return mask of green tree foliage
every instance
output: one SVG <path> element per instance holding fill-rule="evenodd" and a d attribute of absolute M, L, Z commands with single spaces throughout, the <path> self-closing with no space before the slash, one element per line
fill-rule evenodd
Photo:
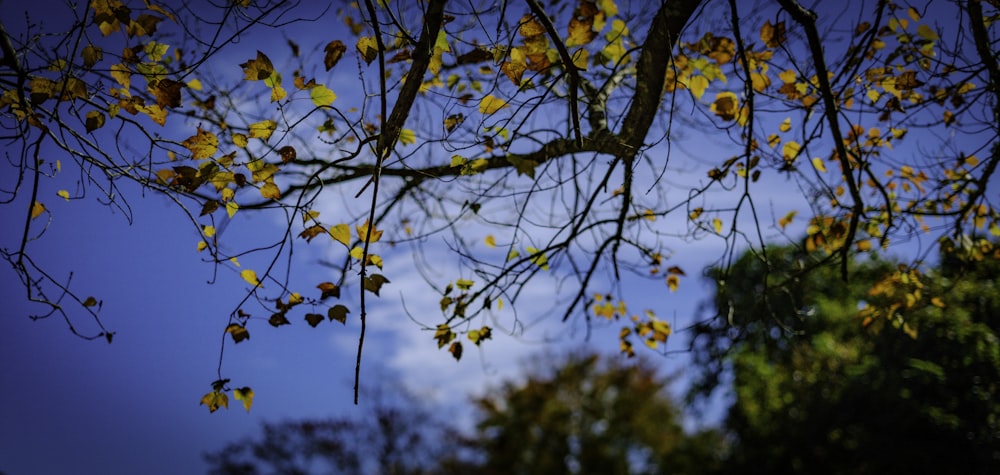
<path fill-rule="evenodd" d="M 100 315 L 104 299 L 77 294 L 76 286 L 34 258 L 35 245 L 79 199 L 93 199 L 131 216 L 130 195 L 162 196 L 184 216 L 178 223 L 197 234 L 190 248 L 216 270 L 229 267 L 245 286 L 218 325 L 238 345 L 262 327 L 358 321 L 358 369 L 362 352 L 368 300 L 396 279 L 382 258 L 405 244 L 440 301 L 440 314 L 420 318 L 433 343 L 460 359 L 464 345 L 488 344 L 497 321 L 518 328 L 516 309 L 535 287 L 558 288 L 551 313 L 564 319 L 621 320 L 621 351 L 632 355 L 635 341 L 660 349 L 672 332 L 661 316 L 673 305 L 630 312 L 635 280 L 652 279 L 668 293 L 681 290 L 685 272 L 675 258 L 690 242 L 718 238 L 726 266 L 738 247 L 760 248 L 791 225 L 806 229 L 808 248 L 828 255 L 822 265 L 838 265 L 843 280 L 851 257 L 913 239 L 985 242 L 985 234 L 1000 235 L 994 176 L 1000 162 L 1000 76 L 996 1 L 852 1 L 847 8 L 822 1 L 813 12 L 795 0 L 744 2 L 735 0 L 518 2 L 400 1 L 363 0 L 317 12 L 314 3 L 259 0 L 172 3 L 96 0 L 70 11 L 65 31 L 45 31 L 50 5 L 39 1 L 26 15 L 6 14 L 0 27 L 0 127 L 5 143 L 0 201 L 19 210 L 18 228 L 0 249 L 42 317 L 58 316 L 81 337 L 113 340 Z M 320 278 L 301 272 L 296 246 L 322 247 L 334 275 Z M 228 381 L 221 366 L 205 405 L 227 408 Z M 426 253 L 450 249 L 453 266 L 428 265 Z M 311 19 L 325 26 L 322 39 L 295 36 Z M 226 54 L 246 37 L 261 41 L 258 51 Z M 242 231 L 220 233 L 231 221 L 248 224 Z"/>
<path fill-rule="evenodd" d="M 815 254 L 789 247 L 768 249 L 766 254 L 746 253 L 729 271 L 715 270 L 717 317 L 699 326 L 696 350 L 701 364 L 709 364 L 697 390 L 709 391 L 721 373 L 732 376 L 733 401 L 724 425 L 734 440 L 725 468 L 728 473 L 995 473 L 1000 467 L 1000 269 L 994 259 L 969 259 L 980 251 L 956 246 L 943 252 L 939 265 L 924 273 L 878 258 L 852 263 L 852 282 L 844 283 L 832 271 L 804 272 L 818 258 Z M 873 309 L 889 286 L 893 292 L 909 292 L 911 305 L 896 305 L 882 318 L 872 318 Z"/>
<path fill-rule="evenodd" d="M 620 359 L 604 358 L 589 353 L 568 356 L 553 367 L 551 358 L 535 360 L 534 368 L 550 368 L 529 374 L 523 382 L 507 382 L 501 388 L 474 401 L 478 410 L 476 444 L 485 459 L 479 473 L 497 474 L 598 473 L 634 474 L 645 473 L 703 473 L 711 468 L 720 442 L 711 431 L 688 436 L 680 425 L 680 414 L 667 392 L 667 383 L 645 359 L 624 365 Z"/>

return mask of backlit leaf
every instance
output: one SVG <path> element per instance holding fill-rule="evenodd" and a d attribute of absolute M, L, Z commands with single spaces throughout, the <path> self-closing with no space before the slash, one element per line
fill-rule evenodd
<path fill-rule="evenodd" d="M 56 195 L 67 201 L 69 201 L 70 197 L 69 191 L 65 190 L 58 190 Z"/>
<path fill-rule="evenodd" d="M 491 95 L 487 95 L 480 100 L 479 111 L 483 114 L 490 115 L 508 106 L 504 100 Z"/>
<path fill-rule="evenodd" d="M 383 234 L 383 230 L 378 230 L 376 227 L 372 226 L 370 232 L 370 236 L 368 236 L 369 232 L 369 223 L 366 219 L 365 223 L 356 227 L 357 232 L 359 240 L 364 241 L 367 239 L 372 243 L 378 242 Z"/>
<path fill-rule="evenodd" d="M 723 223 L 721 219 L 719 218 L 713 218 L 712 222 L 713 228 L 717 234 L 721 234 L 723 229 Z"/>
<path fill-rule="evenodd" d="M 249 413 L 253 402 L 254 394 L 252 389 L 248 387 L 234 389 L 233 394 L 235 399 L 242 402 L 245 409 Z"/>
<path fill-rule="evenodd" d="M 309 242 L 316 236 L 323 233 L 328 231 L 321 225 L 316 224 L 302 231 L 299 236 L 305 239 Z"/>
<path fill-rule="evenodd" d="M 273 66 L 269 58 L 260 51 L 258 49 L 256 58 L 248 61 L 240 65 L 243 70 L 245 79 L 251 81 L 264 80 L 270 77 L 274 72 Z"/>
<path fill-rule="evenodd" d="M 332 238 L 337 241 L 340 242 L 346 246 L 349 246 L 351 237 L 350 227 L 346 224 L 341 223 L 331 227 L 329 230 L 329 232 Z"/>
<path fill-rule="evenodd" d="M 220 407 L 224 407 L 228 409 L 228 396 L 219 390 L 214 390 L 206 394 L 200 399 L 200 405 L 206 405 L 209 409 L 211 413 L 216 411 Z"/>
<path fill-rule="evenodd" d="M 31 218 L 34 219 L 36 218 L 46 211 L 46 207 L 41 202 L 35 201 L 32 206 L 31 213 Z"/>
<path fill-rule="evenodd" d="M 269 199 L 277 200 L 281 198 L 281 193 L 278 187 L 273 183 L 265 183 L 260 190 L 262 197 Z"/>
<path fill-rule="evenodd" d="M 265 120 L 250 125 L 249 130 L 249 138 L 260 138 L 266 141 L 268 140 L 277 127 L 277 123 L 271 120 Z"/>
<path fill-rule="evenodd" d="M 328 106 L 334 102 L 337 98 L 337 95 L 331 90 L 324 85 L 318 85 L 310 90 L 310 96 L 314 104 L 318 107 Z"/>
<path fill-rule="evenodd" d="M 822 159 L 818 157 L 814 157 L 812 160 L 812 164 L 815 169 L 820 172 L 826 172 L 827 170 L 824 163 Z"/>
<path fill-rule="evenodd" d="M 228 201 L 226 204 L 226 210 L 229 217 L 230 218 L 232 218 L 239 208 L 238 204 L 234 201 Z"/>
<path fill-rule="evenodd" d="M 487 235 L 484 240 L 487 246 L 492 248 L 496 247 L 496 240 L 494 236 L 492 235 Z"/>
<path fill-rule="evenodd" d="M 219 142 L 217 137 L 214 133 L 202 130 L 199 126 L 196 134 L 183 141 L 182 145 L 188 149 L 192 155 L 192 159 L 198 160 L 212 157 L 217 151 Z"/>
<path fill-rule="evenodd" d="M 254 270 L 248 269 L 244 269 L 246 270 L 241 271 L 241 277 L 248 283 L 257 287 L 262 287 Z"/>
<path fill-rule="evenodd" d="M 366 37 L 360 37 L 356 45 L 356 48 L 366 63 L 369 64 L 377 58 L 378 54 L 378 45 L 377 40 L 373 37 L 364 36 Z"/>
<path fill-rule="evenodd" d="M 415 132 L 411 129 L 401 129 L 399 135 L 399 142 L 405 145 L 412 144 L 416 143 L 416 136 Z"/>
<path fill-rule="evenodd" d="M 670 291 L 675 292 L 679 285 L 679 276 L 671 274 L 667 277 L 666 282 Z"/>
<path fill-rule="evenodd" d="M 474 285 L 474 281 L 466 279 L 458 279 L 455 283 L 456 287 L 461 290 L 468 290 Z"/>
<path fill-rule="evenodd" d="M 787 141 L 782 148 L 782 157 L 785 162 L 790 162 L 794 161 L 800 152 L 801 146 L 798 142 L 794 141 Z"/>
<path fill-rule="evenodd" d="M 797 214 L 797 210 L 793 210 L 786 213 L 786 215 L 779 219 L 778 224 L 783 229 L 792 222 L 794 218 Z"/>

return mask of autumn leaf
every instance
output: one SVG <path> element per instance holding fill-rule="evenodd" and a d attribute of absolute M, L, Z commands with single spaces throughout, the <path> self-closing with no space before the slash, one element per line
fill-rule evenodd
<path fill-rule="evenodd" d="M 760 33 L 760 38 L 765 43 L 768 48 L 778 48 L 786 39 L 785 35 L 786 29 L 784 21 L 781 21 L 776 24 L 772 24 L 769 19 L 762 27 Z"/>
<path fill-rule="evenodd" d="M 486 245 L 491 248 L 497 247 L 496 246 L 496 238 L 492 235 L 487 235 L 484 240 Z"/>
<path fill-rule="evenodd" d="M 382 236 L 383 231 L 378 229 L 372 225 L 370 233 L 370 237 L 368 236 L 369 230 L 369 223 L 366 219 L 365 223 L 356 227 L 357 234 L 359 239 L 363 242 L 368 239 L 370 243 L 374 243 L 379 241 Z"/>
<path fill-rule="evenodd" d="M 272 314 L 268 321 L 269 324 L 274 327 L 279 327 L 285 325 L 290 325 L 290 321 L 286 318 L 285 312 L 278 312 L 273 314 Z"/>
<path fill-rule="evenodd" d="M 483 340 L 491 339 L 492 333 L 491 327 L 484 326 L 477 330 L 470 330 L 467 335 L 470 341 L 472 341 L 475 345 L 479 346 Z"/>
<path fill-rule="evenodd" d="M 206 405 L 211 413 L 215 412 L 220 407 L 224 407 L 228 409 L 228 396 L 219 390 L 213 390 L 202 397 L 200 401 L 200 405 Z"/>
<path fill-rule="evenodd" d="M 250 338 L 249 332 L 246 329 L 244 325 L 237 323 L 231 323 L 226 327 L 225 332 L 230 334 L 235 343 L 239 343 Z"/>
<path fill-rule="evenodd" d="M 188 138 L 182 142 L 182 145 L 192 153 L 192 159 L 197 160 L 209 158 L 213 156 L 217 151 L 219 142 L 217 137 L 214 133 L 202 130 L 199 126 L 195 135 Z"/>
<path fill-rule="evenodd" d="M 307 313 L 304 318 L 310 326 L 314 328 L 326 318 L 322 315 L 313 313 Z"/>
<path fill-rule="evenodd" d="M 738 114 L 739 104 L 736 94 L 729 91 L 725 91 L 716 95 L 716 99 L 710 106 L 710 110 L 723 120 L 734 120 Z"/>
<path fill-rule="evenodd" d="M 330 282 L 324 282 L 317 285 L 317 288 L 321 291 L 321 295 L 320 299 L 323 300 L 329 297 L 340 298 L 340 289 L 337 285 Z"/>
<path fill-rule="evenodd" d="M 781 218 L 779 219 L 778 223 L 781 228 L 784 229 L 791 223 L 797 214 L 797 210 L 792 210 L 787 213 Z"/>
<path fill-rule="evenodd" d="M 782 148 L 782 156 L 783 160 L 787 163 L 793 162 L 799 154 L 801 149 L 801 145 L 795 141 L 787 141 Z"/>
<path fill-rule="evenodd" d="M 328 318 L 332 321 L 336 321 L 342 324 L 346 324 L 347 315 L 350 313 L 348 308 L 344 305 L 338 304 L 328 310 Z"/>
<path fill-rule="evenodd" d="M 812 164 L 815 169 L 820 172 L 826 172 L 827 170 L 824 163 L 822 159 L 818 157 L 814 157 L 812 160 Z"/>
<path fill-rule="evenodd" d="M 35 201 L 33 204 L 31 211 L 31 219 L 35 219 L 39 216 L 46 211 L 46 207 L 41 202 Z"/>
<path fill-rule="evenodd" d="M 456 287 L 461 290 L 468 290 L 474 285 L 474 281 L 466 279 L 458 279 L 455 283 Z"/>
<path fill-rule="evenodd" d="M 377 296 L 379 295 L 380 290 L 383 285 L 391 282 L 381 274 L 373 274 L 365 278 L 363 284 L 364 289 L 371 292 Z"/>
<path fill-rule="evenodd" d="M 258 49 L 256 59 L 251 59 L 240 65 L 243 70 L 245 79 L 251 81 L 264 80 L 269 78 L 274 72 L 274 68 L 269 58 L 260 51 Z"/>
<path fill-rule="evenodd" d="M 269 199 L 277 200 L 281 198 L 281 193 L 278 187 L 273 183 L 270 182 L 263 185 L 260 190 L 262 197 Z"/>
<path fill-rule="evenodd" d="M 326 71 L 330 71 L 339 61 L 343 56 L 347 49 L 345 44 L 339 40 L 334 40 L 327 44 L 324 49 L 324 65 Z"/>
<path fill-rule="evenodd" d="M 463 352 L 463 348 L 461 342 L 455 341 L 450 346 L 448 350 L 453 356 L 456 360 L 460 360 Z"/>
<path fill-rule="evenodd" d="M 67 201 L 71 200 L 70 199 L 70 195 L 68 191 L 66 190 L 58 190 L 56 195 Z"/>
<path fill-rule="evenodd" d="M 328 231 L 321 225 L 317 224 L 305 229 L 300 233 L 299 237 L 306 239 L 307 242 L 309 242 L 318 235 Z"/>
<path fill-rule="evenodd" d="M 490 115 L 508 106 L 504 100 L 491 95 L 487 95 L 480 100 L 479 111 L 483 114 Z"/>
<path fill-rule="evenodd" d="M 366 37 L 360 37 L 356 45 L 356 49 L 360 53 L 366 64 L 369 64 L 377 58 L 378 54 L 378 45 L 377 40 L 373 37 L 364 36 Z"/>
<path fill-rule="evenodd" d="M 713 218 L 712 222 L 713 228 L 717 234 L 721 234 L 723 229 L 723 223 L 721 219 L 719 218 Z"/>
<path fill-rule="evenodd" d="M 277 123 L 271 120 L 265 120 L 249 125 L 249 138 L 260 138 L 266 141 L 268 140 L 277 127 Z"/>
<path fill-rule="evenodd" d="M 263 287 L 259 281 L 257 275 L 254 270 L 248 269 L 244 269 L 246 270 L 241 271 L 241 277 L 247 282 L 252 285 L 256 287 Z"/>
<path fill-rule="evenodd" d="M 99 305 L 99 303 L 96 298 L 92 296 L 88 296 L 84 301 L 82 304 L 85 307 L 91 307 Z"/>
<path fill-rule="evenodd" d="M 230 201 L 226 203 L 226 210 L 229 217 L 230 218 L 232 218 L 238 210 L 239 208 L 238 204 L 234 201 Z"/>
<path fill-rule="evenodd" d="M 99 129 L 104 126 L 106 119 L 105 115 L 99 111 L 95 110 L 87 113 L 85 120 L 85 128 L 88 133 L 93 131 Z"/>
<path fill-rule="evenodd" d="M 310 96 L 313 103 L 318 107 L 329 106 L 337 99 L 337 95 L 331 90 L 324 85 L 318 85 L 310 90 Z"/>
<path fill-rule="evenodd" d="M 351 234 L 350 231 L 350 227 L 346 224 L 341 223 L 331 227 L 330 226 L 329 233 L 334 240 L 340 242 L 346 246 L 350 245 Z"/>
<path fill-rule="evenodd" d="M 249 413 L 253 402 L 254 394 L 252 389 L 248 387 L 234 389 L 233 394 L 235 399 L 242 402 L 245 409 Z"/>
<path fill-rule="evenodd" d="M 674 292 L 678 289 L 679 283 L 679 276 L 671 274 L 667 277 L 666 282 L 670 291 Z"/>
<path fill-rule="evenodd" d="M 399 135 L 399 142 L 404 145 L 412 144 L 416 143 L 416 135 L 414 130 L 410 129 L 401 129 Z"/>

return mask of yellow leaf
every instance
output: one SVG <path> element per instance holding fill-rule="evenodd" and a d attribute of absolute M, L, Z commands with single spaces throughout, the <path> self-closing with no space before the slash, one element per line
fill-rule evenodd
<path fill-rule="evenodd" d="M 378 44 L 376 38 L 375 37 L 360 37 L 355 47 L 368 65 L 377 58 L 378 52 Z"/>
<path fill-rule="evenodd" d="M 364 224 L 356 226 L 357 233 L 360 240 L 365 241 L 368 236 L 369 221 L 368 223 L 367 219 Z M 384 231 L 379 230 L 373 226 L 370 233 L 370 242 L 374 243 L 379 241 Z"/>
<path fill-rule="evenodd" d="M 485 242 L 488 247 L 492 248 L 496 247 L 496 240 L 494 236 L 492 235 L 487 235 L 485 238 Z"/>
<path fill-rule="evenodd" d="M 224 393 L 218 390 L 214 390 L 206 394 L 200 399 L 200 405 L 207 405 L 211 413 L 216 411 L 220 407 L 226 407 L 228 410 L 228 396 Z"/>
<path fill-rule="evenodd" d="M 399 134 L 399 139 L 398 139 L 400 143 L 405 145 L 412 144 L 416 143 L 416 135 L 414 130 L 408 129 L 402 129 Z"/>
<path fill-rule="evenodd" d="M 287 97 L 287 92 L 284 88 L 279 85 L 275 85 L 271 90 L 270 102 L 277 102 L 282 100 Z"/>
<path fill-rule="evenodd" d="M 253 402 L 254 394 L 253 390 L 247 386 L 242 388 L 238 388 L 233 391 L 234 397 L 237 401 L 242 401 L 243 405 L 247 412 L 250 412 L 251 407 Z"/>
<path fill-rule="evenodd" d="M 917 32 L 918 36 L 926 40 L 933 41 L 937 40 L 939 38 L 937 33 L 929 26 L 925 24 L 921 24 L 918 28 Z"/>
<path fill-rule="evenodd" d="M 481 99 L 479 109 L 482 114 L 492 114 L 501 109 L 508 107 L 504 100 L 491 95 L 487 95 Z"/>
<path fill-rule="evenodd" d="M 214 226 L 209 225 L 205 225 L 204 227 L 203 225 L 203 232 L 206 237 L 212 237 L 216 234 L 216 230 Z"/>
<path fill-rule="evenodd" d="M 787 162 L 791 162 L 795 160 L 799 153 L 801 148 L 800 144 L 794 141 L 786 142 L 782 149 L 782 155 L 783 159 Z"/>
<path fill-rule="evenodd" d="M 278 187 L 273 183 L 265 183 L 260 190 L 261 195 L 265 198 L 277 200 L 281 198 L 281 193 Z"/>
<path fill-rule="evenodd" d="M 266 141 L 268 140 L 277 127 L 276 122 L 269 120 L 265 120 L 250 125 L 249 130 L 249 138 L 260 138 Z"/>
<path fill-rule="evenodd" d="M 723 227 L 723 223 L 721 219 L 719 218 L 713 218 L 712 222 L 713 226 L 714 229 L 717 234 L 721 234 L 722 232 Z"/>
<path fill-rule="evenodd" d="M 694 220 L 698 219 L 703 212 L 703 208 L 698 207 L 700 208 L 696 208 L 689 213 L 689 219 Z"/>
<path fill-rule="evenodd" d="M 256 287 L 262 287 L 254 270 L 248 269 L 244 269 L 246 270 L 241 271 L 241 277 L 247 282 L 252 285 Z"/>
<path fill-rule="evenodd" d="M 336 100 L 337 96 L 335 93 L 324 85 L 318 85 L 310 90 L 310 96 L 314 104 L 318 107 L 329 106 Z"/>
<path fill-rule="evenodd" d="M 350 250 L 349 255 L 356 260 L 361 260 L 363 256 L 364 252 L 363 248 L 359 246 L 356 246 Z"/>
<path fill-rule="evenodd" d="M 226 204 L 226 210 L 229 217 L 230 218 L 232 218 L 239 208 L 238 204 L 234 201 L 228 201 Z"/>
<path fill-rule="evenodd" d="M 46 211 L 45 207 L 41 202 L 35 201 L 32 207 L 31 214 L 31 218 L 34 219 L 41 215 L 42 213 Z"/>
<path fill-rule="evenodd" d="M 186 83 L 188 87 L 194 90 L 201 91 L 203 88 L 201 81 L 198 79 L 192 79 Z"/>
<path fill-rule="evenodd" d="M 200 252 L 204 251 L 208 246 L 208 244 L 204 241 L 199 241 L 197 245 L 197 251 Z"/>
<path fill-rule="evenodd" d="M 780 124 L 779 129 L 782 132 L 788 132 L 791 128 L 791 121 L 790 117 L 788 117 Z"/>
<path fill-rule="evenodd" d="M 57 193 L 58 196 L 61 197 L 67 201 L 69 201 L 70 197 L 69 192 L 66 190 L 59 190 Z"/>
<path fill-rule="evenodd" d="M 512 249 L 508 254 L 507 259 L 505 260 L 509 261 L 514 259 L 520 256 L 520 253 L 516 249 Z"/>
<path fill-rule="evenodd" d="M 935 306 L 936 306 L 940 308 L 944 308 L 946 306 L 943 300 L 939 297 L 934 297 L 931 299 L 931 303 Z"/>
<path fill-rule="evenodd" d="M 818 157 L 814 157 L 812 160 L 812 164 L 815 169 L 820 172 L 826 172 L 827 170 L 824 163 L 822 159 Z"/>
<path fill-rule="evenodd" d="M 548 270 L 547 258 L 544 253 L 541 253 L 541 251 L 533 247 L 530 246 L 526 247 L 526 252 L 531 255 L 530 260 L 533 263 L 543 270 Z"/>
<path fill-rule="evenodd" d="M 912 6 L 907 9 L 907 12 L 910 18 L 914 21 L 918 21 L 920 20 L 920 16 L 916 9 Z"/>
<path fill-rule="evenodd" d="M 671 292 L 675 292 L 678 288 L 679 284 L 679 277 L 672 274 L 667 277 L 666 282 Z"/>
<path fill-rule="evenodd" d="M 232 137 L 233 142 L 237 147 L 244 148 L 248 145 L 248 138 L 245 134 L 239 133 L 235 133 Z"/>
<path fill-rule="evenodd" d="M 856 243 L 856 247 L 858 251 L 862 252 L 866 252 L 871 250 L 872 248 L 872 244 L 870 240 L 861 240 Z"/>
<path fill-rule="evenodd" d="M 332 238 L 337 241 L 340 242 L 346 246 L 349 246 L 351 233 L 350 232 L 350 227 L 346 224 L 341 223 L 334 226 L 330 227 L 329 232 Z"/>
<path fill-rule="evenodd" d="M 690 78 L 687 85 L 688 89 L 692 92 L 696 99 L 701 99 L 705 91 L 709 85 L 709 81 L 705 76 L 701 75 L 697 75 Z"/>
<path fill-rule="evenodd" d="M 198 160 L 212 157 L 216 152 L 218 148 L 218 138 L 214 133 L 204 131 L 199 127 L 196 134 L 183 141 L 182 145 L 192 152 L 192 159 Z"/>
<path fill-rule="evenodd" d="M 458 279 L 455 284 L 458 289 L 463 290 L 468 290 L 474 285 L 474 281 L 466 279 Z"/>
<path fill-rule="evenodd" d="M 788 212 L 785 216 L 779 219 L 779 226 L 783 229 L 792 222 L 797 213 L 796 209 Z"/>

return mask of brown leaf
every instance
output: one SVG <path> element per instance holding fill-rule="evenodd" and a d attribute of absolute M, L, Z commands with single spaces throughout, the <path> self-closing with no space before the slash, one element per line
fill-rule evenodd
<path fill-rule="evenodd" d="M 324 49 L 325 53 L 324 60 L 324 64 L 326 71 L 331 70 L 339 61 L 343 56 L 347 48 L 345 44 L 339 40 L 334 40 L 327 44 Z"/>
<path fill-rule="evenodd" d="M 321 290 L 321 300 L 330 297 L 340 298 L 340 289 L 337 285 L 330 282 L 324 282 L 317 285 L 317 289 Z"/>
<path fill-rule="evenodd" d="M 283 163 L 287 163 L 295 160 L 297 156 L 297 153 L 295 148 L 291 146 L 285 146 L 277 150 L 280 156 Z"/>
<path fill-rule="evenodd" d="M 328 310 L 328 318 L 332 321 L 337 321 L 342 324 L 346 324 L 346 320 L 349 310 L 346 306 L 338 304 Z"/>
<path fill-rule="evenodd" d="M 271 326 L 278 327 L 284 325 L 289 325 L 290 323 L 286 317 L 285 312 L 278 312 L 280 313 L 275 313 L 270 317 L 268 321 Z"/>
<path fill-rule="evenodd" d="M 162 79 L 149 83 L 149 91 L 154 95 L 157 104 L 161 107 L 170 107 L 175 108 L 181 106 L 181 90 L 183 83 L 169 79 Z"/>
<path fill-rule="evenodd" d="M 314 328 L 321 322 L 325 319 L 323 316 L 319 314 L 310 313 L 305 315 L 305 319 L 310 326 Z"/>

